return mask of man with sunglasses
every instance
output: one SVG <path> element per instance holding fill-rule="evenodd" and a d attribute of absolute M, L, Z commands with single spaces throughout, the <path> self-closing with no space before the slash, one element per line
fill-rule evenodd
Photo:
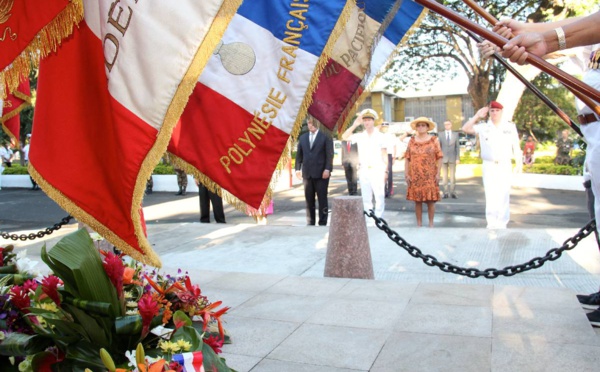
<path fill-rule="evenodd" d="M 486 217 L 488 229 L 505 229 L 510 218 L 510 198 L 512 167 L 512 161 L 514 157 L 516 164 L 515 171 L 520 172 L 522 168 L 522 152 L 520 147 L 519 138 L 515 124 L 502 119 L 503 107 L 499 102 L 491 101 L 488 106 L 479 109 L 475 115 L 465 123 L 461 130 L 468 134 L 479 134 L 480 154 L 483 161 L 482 173 L 486 202 Z M 489 120 L 476 124 L 481 120 L 486 118 L 489 113 Z"/>

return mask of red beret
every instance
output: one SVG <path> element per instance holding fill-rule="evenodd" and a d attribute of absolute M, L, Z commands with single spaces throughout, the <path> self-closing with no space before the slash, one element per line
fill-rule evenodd
<path fill-rule="evenodd" d="M 491 101 L 489 105 L 490 108 L 501 109 L 503 109 L 503 107 L 499 102 L 495 101 Z"/>

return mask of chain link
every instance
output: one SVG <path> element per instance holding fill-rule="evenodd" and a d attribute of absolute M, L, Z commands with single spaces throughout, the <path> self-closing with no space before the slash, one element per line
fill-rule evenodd
<path fill-rule="evenodd" d="M 405 240 L 396 232 L 390 228 L 384 219 L 376 217 L 372 209 L 371 211 L 364 211 L 365 215 L 374 219 L 376 226 L 387 234 L 389 238 L 415 258 L 420 258 L 426 265 L 438 267 L 441 271 L 473 278 L 483 277 L 489 279 L 494 279 L 500 276 L 512 276 L 532 269 L 536 269 L 542 266 L 548 261 L 554 261 L 561 257 L 562 253 L 567 250 L 571 250 L 576 247 L 579 242 L 595 231 L 596 227 L 596 221 L 592 220 L 577 232 L 574 236 L 567 239 L 561 247 L 551 249 L 542 257 L 536 257 L 522 264 L 504 267 L 503 269 L 490 268 L 483 270 L 459 267 L 447 262 L 441 262 L 434 256 L 427 254 L 423 254 L 420 249 L 410 244 Z"/>
<path fill-rule="evenodd" d="M 34 240 L 38 238 L 42 238 L 47 235 L 49 235 L 58 230 L 68 223 L 74 218 L 70 215 L 63 218 L 60 222 L 55 224 L 51 227 L 41 230 L 36 233 L 24 234 L 19 235 L 17 234 L 10 234 L 6 232 L 0 232 L 0 235 L 3 239 L 16 241 L 19 240 L 23 241 L 30 240 Z"/>

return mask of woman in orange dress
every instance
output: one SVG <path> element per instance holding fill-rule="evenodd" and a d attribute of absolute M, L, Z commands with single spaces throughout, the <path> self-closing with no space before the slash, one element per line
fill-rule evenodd
<path fill-rule="evenodd" d="M 427 133 L 435 128 L 435 123 L 424 117 L 420 117 L 411 122 L 411 127 L 416 133 L 410 141 L 405 154 L 405 177 L 407 185 L 407 200 L 415 201 L 415 212 L 418 227 L 422 226 L 422 217 L 423 203 L 427 204 L 428 209 L 429 227 L 433 227 L 434 216 L 435 212 L 435 203 L 440 199 L 439 190 L 439 178 L 443 155 L 441 149 L 438 138 Z"/>

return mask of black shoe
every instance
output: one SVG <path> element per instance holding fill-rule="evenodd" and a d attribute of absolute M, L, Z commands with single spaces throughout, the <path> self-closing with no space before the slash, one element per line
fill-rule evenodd
<path fill-rule="evenodd" d="M 598 309 L 594 311 L 587 314 L 586 315 L 591 325 L 595 327 L 600 327 L 600 310 Z"/>
<path fill-rule="evenodd" d="M 589 295 L 577 295 L 577 298 L 583 308 L 592 310 L 596 310 L 600 305 L 600 292 L 596 292 Z"/>
<path fill-rule="evenodd" d="M 178 196 L 183 194 L 183 193 L 180 189 L 179 192 L 174 195 Z"/>
<path fill-rule="evenodd" d="M 444 193 L 443 196 L 444 199 L 447 199 L 448 198 L 448 194 L 446 193 Z"/>
<path fill-rule="evenodd" d="M 457 199 L 457 195 L 454 193 L 452 193 L 451 196 L 453 199 Z"/>
<path fill-rule="evenodd" d="M 184 196 L 188 193 L 184 190 L 184 192 L 183 190 L 180 194 Z"/>

